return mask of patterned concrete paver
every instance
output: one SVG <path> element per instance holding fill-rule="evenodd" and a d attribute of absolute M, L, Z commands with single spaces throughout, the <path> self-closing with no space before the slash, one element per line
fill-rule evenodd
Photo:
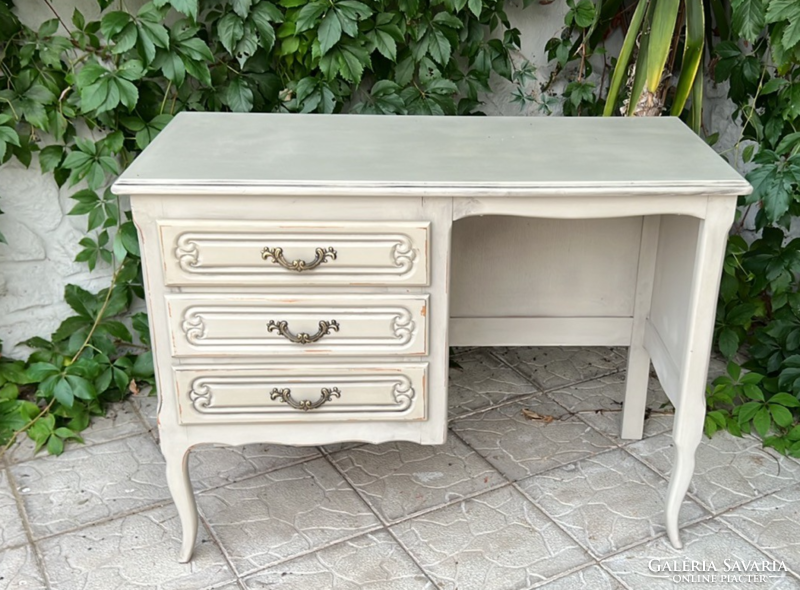
<path fill-rule="evenodd" d="M 558 572 L 588 563 L 592 560 L 583 549 L 514 488 L 508 486 L 451 506 L 417 517 L 394 526 L 392 530 L 414 558 L 442 590 L 521 590 L 553 576 Z"/>
<path fill-rule="evenodd" d="M 163 457 L 151 437 L 142 435 L 90 446 L 76 448 L 61 456 L 45 456 L 11 466 L 10 470 L 18 488 L 34 537 L 40 538 L 92 523 L 169 499 Z"/>
<path fill-rule="evenodd" d="M 349 540 L 296 559 L 271 567 L 245 579 L 244 583 L 248 589 L 293 590 L 324 589 L 347 590 L 377 589 L 396 590 L 436 590 L 433 584 L 389 533 L 380 531 Z"/>
<path fill-rule="evenodd" d="M 6 590 L 44 590 L 48 588 L 43 574 L 36 560 L 33 547 L 28 545 L 0 551 L 0 586 Z"/>
<path fill-rule="evenodd" d="M 50 538 L 39 544 L 53 590 L 82 590 L 88 588 L 108 590 L 132 590 L 140 588 L 160 588 L 172 590 L 190 590 L 209 589 L 235 580 L 235 575 L 216 544 L 212 543 L 204 527 L 200 527 L 197 544 L 191 563 L 183 564 L 177 563 L 177 551 L 180 541 L 180 526 L 174 506 L 168 505 Z"/>
<path fill-rule="evenodd" d="M 202 513 L 239 574 L 243 575 L 301 553 L 312 551 L 380 526 L 379 520 L 339 473 L 324 459 L 317 460 L 272 472 L 199 494 L 198 499 Z"/>
<path fill-rule="evenodd" d="M 17 501 L 12 490 L 8 475 L 4 470 L 0 469 L 0 550 L 6 548 L 23 544 L 27 542 L 27 538 L 23 523 L 22 518 L 17 505 Z"/>
<path fill-rule="evenodd" d="M 697 450 L 695 471 L 689 491 L 711 511 L 716 513 L 786 487 L 800 480 L 800 464 L 763 448 L 761 442 L 753 437 L 735 437 L 725 432 L 719 432 L 710 439 L 704 438 Z M 664 476 L 668 476 L 673 460 L 672 440 L 670 434 L 661 434 L 629 445 L 625 448 Z"/>
<path fill-rule="evenodd" d="M 266 473 L 293 464 L 319 457 L 321 453 L 314 447 L 299 447 L 276 445 L 254 444 L 237 447 L 209 445 L 203 445 L 193 448 L 190 454 L 189 471 L 196 490 L 220 486 L 256 475 Z"/>
<path fill-rule="evenodd" d="M 599 433 L 575 416 L 568 416 L 566 410 L 542 395 L 455 421 L 451 427 L 469 445 L 484 457 L 499 471 L 513 480 L 519 479 L 602 452 L 615 447 L 615 442 Z M 530 410 L 545 418 L 542 420 L 532 420 L 526 417 L 522 410 Z"/>
<path fill-rule="evenodd" d="M 617 449 L 558 468 L 519 482 L 521 489 L 552 519 L 571 534 L 596 557 L 600 558 L 663 533 L 664 509 L 667 481 L 623 450 Z M 681 513 L 682 522 L 693 522 L 709 514 L 695 502 L 690 499 L 684 502 Z"/>
<path fill-rule="evenodd" d="M 574 383 L 596 378 L 623 369 L 626 362 L 625 352 L 621 349 L 597 347 L 497 347 L 492 349 L 493 354 L 500 358 L 526 376 L 542 390 L 550 390 Z"/>
<path fill-rule="evenodd" d="M 796 484 L 723 514 L 720 519 L 742 535 L 753 544 L 774 558 L 784 561 L 793 572 L 800 573 L 800 500 L 800 485 Z"/>
<path fill-rule="evenodd" d="M 546 584 L 538 587 L 541 590 L 625 590 L 624 586 L 606 571 L 597 565 L 593 565 Z"/>
<path fill-rule="evenodd" d="M 688 588 L 709 590 L 721 588 L 787 590 L 800 588 L 800 581 L 790 573 L 783 571 L 751 571 L 757 565 L 763 569 L 763 563 L 773 563 L 766 555 L 719 522 L 711 521 L 697 524 L 682 531 L 683 550 L 677 550 L 663 537 L 603 560 L 602 565 L 630 588 L 653 590 Z M 745 566 L 752 569 L 748 572 L 742 571 Z M 772 564 L 773 569 L 777 570 L 780 566 Z"/>
<path fill-rule="evenodd" d="M 165 483 L 164 463 L 157 446 L 157 399 L 141 393 L 116 406 L 85 433 L 86 445 L 71 444 L 62 457 L 34 456 L 32 443 L 24 437 L 0 464 L 0 590 L 242 590 L 266 588 L 285 590 L 476 590 L 544 588 L 548 590 L 646 590 L 664 588 L 800 588 L 800 461 L 777 456 L 753 438 L 736 439 L 722 433 L 700 443 L 696 478 L 681 513 L 685 550 L 673 550 L 663 534 L 663 502 L 672 461 L 670 412 L 661 408 L 665 398 L 656 380 L 650 382 L 643 442 L 618 439 L 626 349 L 594 348 L 471 348 L 456 351 L 449 400 L 452 433 L 444 445 L 342 443 L 321 449 L 260 445 L 238 447 L 202 446 L 192 451 L 190 466 L 201 515 L 199 537 L 191 564 L 176 563 L 181 530 Z M 758 583 L 674 582 L 649 568 L 652 560 L 711 560 L 723 568 L 723 559 L 784 561 L 789 571 Z M 726 363 L 713 360 L 710 374 L 722 372 Z"/>
<path fill-rule="evenodd" d="M 474 411 L 493 406 L 519 396 L 536 393 L 537 389 L 531 382 L 523 378 L 506 364 L 489 354 L 486 349 L 474 349 L 452 358 L 455 366 L 451 366 L 449 373 L 449 390 L 448 394 L 449 416 L 452 419 Z"/>
<path fill-rule="evenodd" d="M 381 445 L 367 445 L 348 451 L 343 451 L 332 456 L 333 461 L 364 498 L 385 522 L 392 521 L 487 490 L 505 482 L 504 478 L 479 455 L 452 434 L 443 445 L 437 447 L 418 445 L 411 443 L 389 443 Z"/>

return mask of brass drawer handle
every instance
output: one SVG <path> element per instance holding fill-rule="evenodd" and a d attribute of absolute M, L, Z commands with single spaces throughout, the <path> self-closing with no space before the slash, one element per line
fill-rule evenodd
<path fill-rule="evenodd" d="M 290 262 L 284 257 L 283 248 L 279 247 L 271 248 L 266 246 L 262 251 L 261 255 L 263 260 L 267 260 L 272 259 L 273 263 L 277 263 L 288 270 L 299 272 L 311 270 L 328 261 L 327 259 L 336 260 L 337 256 L 337 252 L 333 247 L 323 248 L 316 248 L 315 253 L 315 259 L 310 262 L 298 259 Z"/>
<path fill-rule="evenodd" d="M 338 388 L 335 387 L 331 388 L 321 388 L 321 397 L 315 402 L 307 400 L 297 401 L 291 397 L 291 390 L 287 388 L 282 389 L 274 388 L 270 395 L 272 400 L 280 398 L 282 402 L 286 403 L 293 408 L 304 411 L 307 411 L 319 408 L 334 397 L 338 398 L 342 395 Z"/>
<path fill-rule="evenodd" d="M 268 332 L 277 332 L 291 342 L 303 345 L 316 342 L 320 340 L 332 331 L 339 331 L 339 324 L 334 319 L 329 322 L 324 320 L 319 322 L 319 329 L 315 334 L 311 335 L 307 333 L 301 332 L 295 335 L 291 333 L 288 327 L 288 322 L 284 321 L 277 322 L 271 319 L 267 325 Z"/>

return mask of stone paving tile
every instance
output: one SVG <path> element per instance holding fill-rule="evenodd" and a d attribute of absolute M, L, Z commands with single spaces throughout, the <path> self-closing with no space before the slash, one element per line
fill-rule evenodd
<path fill-rule="evenodd" d="M 726 432 L 719 432 L 710 439 L 703 437 L 696 453 L 696 465 L 689 491 L 715 514 L 730 508 L 791 485 L 800 480 L 800 464 L 777 455 L 763 448 L 761 441 L 753 437 L 735 437 Z M 671 434 L 663 434 L 627 445 L 627 449 L 661 474 L 668 477 L 674 460 Z"/>
<path fill-rule="evenodd" d="M 150 389 L 143 389 L 139 394 L 133 395 L 129 398 L 129 402 L 136 407 L 148 428 L 153 436 L 158 437 L 157 409 L 158 405 L 158 400 L 157 396 L 148 395 Z"/>
<path fill-rule="evenodd" d="M 380 525 L 379 521 L 339 473 L 324 459 L 318 459 L 198 494 L 199 505 L 215 536 L 220 542 L 241 576 L 287 558 L 320 548 Z"/>
<path fill-rule="evenodd" d="M 88 428 L 80 433 L 85 443 L 71 442 L 66 443 L 66 451 L 123 438 L 134 435 L 144 433 L 145 429 L 134 410 L 133 405 L 127 402 L 123 402 L 109 405 L 107 416 L 94 416 Z M 34 458 L 48 456 L 44 449 L 35 455 L 35 443 L 26 436 L 21 436 L 8 452 L 7 457 L 12 464 L 30 460 Z"/>
<path fill-rule="evenodd" d="M 0 552 L 0 588 L 7 590 L 46 590 L 47 586 L 43 575 L 36 560 L 33 548 L 29 544 Z"/>
<path fill-rule="evenodd" d="M 23 523 L 6 471 L 2 468 L 0 463 L 0 550 L 5 548 L 23 544 L 27 542 L 27 539 Z"/>
<path fill-rule="evenodd" d="M 494 353 L 529 378 L 543 390 L 555 389 L 566 385 L 599 377 L 623 369 L 626 364 L 625 349 L 602 347 L 497 347 L 492 349 Z"/>
<path fill-rule="evenodd" d="M 488 493 L 400 523 L 391 528 L 400 541 L 441 590 L 521 590 L 548 579 L 565 570 L 578 567 L 591 561 L 589 555 L 516 490 L 509 486 Z"/>
<path fill-rule="evenodd" d="M 220 486 L 255 475 L 272 471 L 303 460 L 319 457 L 321 453 L 314 447 L 298 447 L 267 444 L 253 444 L 235 447 L 229 446 L 204 445 L 196 447 L 190 453 L 189 471 L 196 490 Z"/>
<path fill-rule="evenodd" d="M 739 532 L 756 546 L 777 559 L 784 561 L 787 567 L 795 572 L 800 573 L 800 504 L 800 484 L 796 484 L 723 514 L 720 519 Z"/>
<path fill-rule="evenodd" d="M 485 349 L 477 349 L 465 353 L 454 359 L 459 368 L 451 366 L 449 373 L 448 403 L 450 419 L 512 399 L 516 396 L 535 393 L 537 388 L 506 365 L 487 353 Z"/>
<path fill-rule="evenodd" d="M 560 466 L 615 447 L 613 442 L 599 433 L 575 416 L 568 417 L 562 407 L 545 398 L 536 397 L 455 421 L 452 429 L 506 477 L 516 480 Z M 554 420 L 549 423 L 527 419 L 522 413 L 522 409 L 530 409 L 544 416 L 553 416 Z"/>
<path fill-rule="evenodd" d="M 617 449 L 520 481 L 519 485 L 538 507 L 592 552 L 594 556 L 600 558 L 647 539 L 654 538 L 664 532 L 664 506 L 668 482 L 623 450 Z M 696 521 L 709 515 L 704 509 L 692 500 L 686 500 L 682 506 L 681 523 Z"/>
<path fill-rule="evenodd" d="M 598 565 L 592 565 L 555 581 L 537 587 L 538 590 L 624 590 L 626 589 L 606 571 Z"/>
<path fill-rule="evenodd" d="M 625 372 L 605 376 L 594 380 L 576 384 L 548 392 L 547 396 L 570 411 L 575 412 L 586 422 L 602 433 L 624 444 L 625 440 L 620 440 L 622 409 L 625 387 Z M 673 421 L 672 408 L 656 377 L 649 380 L 647 406 L 650 411 L 645 420 L 644 437 L 649 437 L 671 430 Z"/>
<path fill-rule="evenodd" d="M 47 456 L 10 467 L 24 505 L 35 538 L 65 531 L 81 525 L 85 525 L 135 509 L 144 507 L 169 498 L 165 477 L 163 457 L 151 437 L 145 434 L 111 442 L 73 449 L 59 457 Z"/>
<path fill-rule="evenodd" d="M 181 539 L 181 527 L 174 507 L 170 505 L 127 516 L 47 539 L 39 543 L 45 566 L 53 590 L 130 590 L 134 589 L 191 590 L 208 589 L 236 579 L 218 547 L 210 539 L 205 529 L 201 524 L 192 560 L 187 564 L 178 564 L 177 557 Z"/>
<path fill-rule="evenodd" d="M 350 540 L 264 570 L 244 580 L 246 587 L 252 590 L 270 589 L 283 590 L 365 590 L 434 590 L 434 585 L 387 532 L 379 531 Z"/>
<path fill-rule="evenodd" d="M 592 380 L 571 385 L 549 391 L 546 395 L 553 400 L 572 412 L 583 412 L 601 410 L 621 410 L 624 398 L 626 373 L 622 372 L 604 376 Z M 670 402 L 656 378 L 651 378 L 648 383 L 647 402 L 647 408 L 657 409 Z"/>
<path fill-rule="evenodd" d="M 664 536 L 604 560 L 601 564 L 632 589 L 665 590 L 679 588 L 690 588 L 700 590 L 716 590 L 724 588 L 788 590 L 800 588 L 800 581 L 786 572 L 774 573 L 776 577 L 758 581 L 739 578 L 713 581 L 699 577 L 704 575 L 712 576 L 774 575 L 753 572 L 746 574 L 740 571 L 726 570 L 726 564 L 740 563 L 769 561 L 768 557 L 722 524 L 714 521 L 697 524 L 682 530 L 683 550 L 675 550 Z M 684 572 L 662 571 L 666 567 L 691 567 L 692 560 L 704 564 L 705 572 Z M 673 580 L 672 575 L 696 576 L 694 578 Z M 712 565 L 718 569 L 711 572 Z"/>
<path fill-rule="evenodd" d="M 442 505 L 491 488 L 505 482 L 504 478 L 482 458 L 451 433 L 444 445 L 434 446 L 402 442 L 377 445 L 367 445 L 335 454 L 331 458 L 373 509 L 386 521 L 393 521 L 423 510 Z"/>

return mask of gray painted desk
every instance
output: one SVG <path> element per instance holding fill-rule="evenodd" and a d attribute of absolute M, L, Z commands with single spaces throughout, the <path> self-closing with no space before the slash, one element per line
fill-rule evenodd
<path fill-rule="evenodd" d="M 672 543 L 679 548 L 678 515 L 694 469 L 694 453 L 701 440 L 705 407 L 704 391 L 724 249 L 738 195 L 749 193 L 751 186 L 677 119 L 451 118 L 196 113 L 178 115 L 112 187 L 115 193 L 130 195 L 141 246 L 159 392 L 159 427 L 169 484 L 184 530 L 180 561 L 191 559 L 198 519 L 187 469 L 188 450 L 198 443 L 320 445 L 345 441 L 443 443 L 447 424 L 448 345 L 616 345 L 629 347 L 621 437 L 641 438 L 650 361 L 676 410 L 674 426 L 675 458 L 666 507 L 667 530 Z"/>

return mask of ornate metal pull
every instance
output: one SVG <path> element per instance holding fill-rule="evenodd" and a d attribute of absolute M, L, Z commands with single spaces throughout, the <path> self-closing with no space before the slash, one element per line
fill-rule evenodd
<path fill-rule="evenodd" d="M 261 255 L 263 260 L 267 260 L 272 259 L 273 263 L 277 263 L 288 270 L 299 272 L 311 270 L 328 261 L 327 259 L 336 260 L 337 253 L 333 247 L 323 248 L 316 248 L 315 253 L 315 259 L 310 262 L 298 259 L 290 262 L 284 257 L 283 248 L 279 247 L 271 248 L 266 246 L 262 251 Z"/>
<path fill-rule="evenodd" d="M 342 395 L 338 388 L 334 387 L 332 388 L 321 388 L 321 396 L 317 401 L 313 402 L 309 400 L 305 400 L 297 401 L 291 397 L 291 390 L 287 388 L 282 389 L 274 388 L 270 394 L 271 400 L 279 399 L 293 408 L 304 411 L 316 409 L 320 407 L 329 401 L 334 397 L 338 398 Z"/>
<path fill-rule="evenodd" d="M 284 321 L 277 322 L 271 319 L 267 325 L 268 332 L 277 332 L 291 342 L 303 345 L 316 342 L 332 331 L 339 331 L 339 324 L 334 319 L 329 322 L 324 320 L 319 322 L 319 329 L 315 334 L 311 335 L 305 332 L 301 332 L 295 335 L 290 332 L 288 326 L 288 322 Z"/>

